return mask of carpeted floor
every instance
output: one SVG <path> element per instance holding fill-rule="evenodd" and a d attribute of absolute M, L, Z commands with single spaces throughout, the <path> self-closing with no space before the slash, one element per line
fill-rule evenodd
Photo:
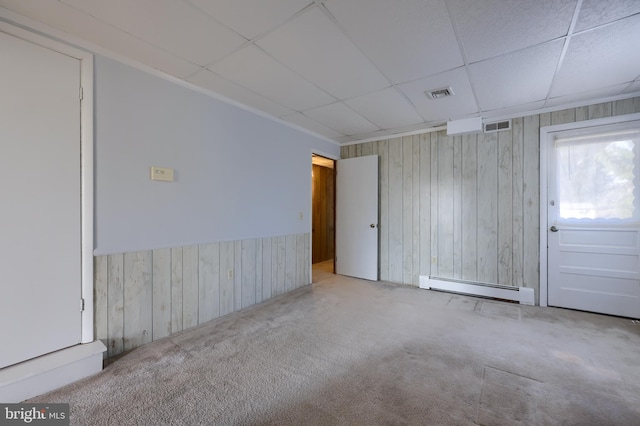
<path fill-rule="evenodd" d="M 71 403 L 71 424 L 84 425 L 232 425 L 292 424 L 299 425 L 451 424 L 468 425 L 640 425 L 640 326 L 626 319 L 558 309 L 532 307 L 335 276 L 325 270 L 315 283 L 292 293 L 145 346 L 110 361 L 102 373 L 30 401 Z"/>

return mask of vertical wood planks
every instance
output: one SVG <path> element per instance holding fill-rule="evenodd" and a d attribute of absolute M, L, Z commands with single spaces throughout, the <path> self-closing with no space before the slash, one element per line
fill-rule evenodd
<path fill-rule="evenodd" d="M 153 314 L 152 305 L 152 251 L 143 251 L 143 252 L 124 253 L 124 351 L 135 348 L 152 341 Z"/>
<path fill-rule="evenodd" d="M 536 115 L 525 117 L 523 121 L 524 131 L 523 147 L 524 157 L 523 179 L 524 183 L 523 192 L 523 233 L 525 237 L 523 243 L 523 286 L 531 288 L 539 289 L 539 181 L 540 177 L 539 170 L 539 137 L 540 117 Z M 539 297 L 538 290 L 535 297 Z"/>
<path fill-rule="evenodd" d="M 234 263 L 233 267 L 234 271 L 233 275 L 234 295 L 234 310 L 240 310 L 242 307 L 242 247 L 242 241 L 234 241 Z"/>
<path fill-rule="evenodd" d="M 377 143 L 377 149 L 380 160 L 380 183 L 379 187 L 380 193 L 380 213 L 379 222 L 380 226 L 379 230 L 380 246 L 380 279 L 384 281 L 389 281 L 389 148 L 389 144 L 388 140 L 382 140 Z"/>
<path fill-rule="evenodd" d="M 431 145 L 430 134 L 421 134 L 419 141 L 419 190 L 420 194 L 419 205 L 419 215 L 420 219 L 419 230 L 419 242 L 420 246 L 419 251 L 419 274 L 426 275 L 430 275 L 431 271 L 431 251 L 430 237 L 431 215 Z"/>
<path fill-rule="evenodd" d="M 123 254 L 108 255 L 108 270 L 107 274 L 108 286 L 108 314 L 107 318 L 108 324 L 108 356 L 116 355 L 124 351 L 124 258 Z"/>
<path fill-rule="evenodd" d="M 210 320 L 218 317 L 220 313 L 219 308 L 220 283 L 219 280 L 219 244 L 204 244 L 199 246 L 199 266 L 198 270 L 199 282 L 199 296 L 198 323 L 201 324 Z"/>
<path fill-rule="evenodd" d="M 388 141 L 389 158 L 388 167 L 389 167 L 388 184 L 388 229 L 389 241 L 388 246 L 389 252 L 388 256 L 389 262 L 389 281 L 403 283 L 403 215 L 403 180 L 402 157 L 402 138 L 395 138 Z"/>
<path fill-rule="evenodd" d="M 272 238 L 269 237 L 261 239 L 262 249 L 262 301 L 267 300 L 271 298 L 273 294 L 272 293 L 273 283 L 272 279 L 273 275 L 272 269 L 273 271 L 272 242 Z"/>
<path fill-rule="evenodd" d="M 431 208 L 430 221 L 431 219 L 430 230 L 430 253 L 433 258 L 431 264 L 431 276 L 439 276 L 438 259 L 438 134 L 434 132 L 429 134 L 431 141 L 431 168 L 431 188 L 430 192 Z"/>
<path fill-rule="evenodd" d="M 182 266 L 183 280 L 183 330 L 198 325 L 199 311 L 199 248 L 196 244 L 192 246 L 187 246 L 182 248 L 182 254 L 183 262 Z"/>
<path fill-rule="evenodd" d="M 497 188 L 498 180 L 497 166 L 498 162 L 497 149 L 497 133 L 491 133 L 478 136 L 478 280 L 483 282 L 496 283 L 498 278 L 497 267 L 497 249 L 498 243 L 497 239 L 498 225 L 497 211 L 498 197 Z"/>
<path fill-rule="evenodd" d="M 523 206 L 523 190 L 525 183 L 523 178 L 524 164 L 524 139 L 523 118 L 517 118 L 512 121 L 513 143 L 512 153 L 513 159 L 513 183 L 512 187 L 513 225 L 512 251 L 513 255 L 512 274 L 512 285 L 519 287 L 523 285 L 523 245 L 524 241 L 523 224 L 524 215 Z"/>
<path fill-rule="evenodd" d="M 235 245 L 233 241 L 220 243 L 220 316 L 225 315 L 234 311 L 235 307 L 235 303 L 234 299 L 235 295 L 235 280 L 233 276 L 235 272 Z"/>
<path fill-rule="evenodd" d="M 296 235 L 287 235 L 285 241 L 285 274 L 284 278 L 285 280 L 284 292 L 288 292 L 295 289 L 296 260 Z"/>
<path fill-rule="evenodd" d="M 296 237 L 296 249 L 295 253 L 296 257 L 296 267 L 295 282 L 294 287 L 298 288 L 302 286 L 307 283 L 304 276 L 305 272 L 305 234 L 297 234 Z"/>
<path fill-rule="evenodd" d="M 460 279 L 462 275 L 462 237 L 461 233 L 462 229 L 462 173 L 461 168 L 462 158 L 461 159 L 462 150 L 461 143 L 462 137 L 457 135 L 453 140 L 453 209 L 452 213 L 453 219 L 453 278 Z"/>
<path fill-rule="evenodd" d="M 477 280 L 477 201 L 477 135 L 476 134 L 462 136 L 462 181 L 461 192 L 462 204 L 461 208 L 462 212 L 461 223 L 461 248 L 462 268 L 461 279 L 473 281 Z"/>
<path fill-rule="evenodd" d="M 255 266 L 255 303 L 260 303 L 264 300 L 263 295 L 263 285 L 262 278 L 263 280 L 262 269 L 263 262 L 262 258 L 263 254 L 262 243 L 262 239 L 256 239 L 255 242 L 256 247 Z"/>
<path fill-rule="evenodd" d="M 513 152 L 512 144 L 513 140 L 512 131 L 498 132 L 498 226 L 497 230 L 498 234 L 498 283 L 505 285 L 513 285 L 512 269 L 513 265 L 512 256 L 513 232 Z"/>
<path fill-rule="evenodd" d="M 402 137 L 402 190 L 400 194 L 402 198 L 402 248 L 401 252 L 402 260 L 402 278 L 401 282 L 409 285 L 412 281 L 413 253 L 413 192 L 413 163 L 412 159 L 413 151 L 413 141 L 411 136 Z"/>
<path fill-rule="evenodd" d="M 438 276 L 445 278 L 454 278 L 453 274 L 454 228 L 454 169 L 453 165 L 454 159 L 454 138 L 450 136 L 446 136 L 445 132 L 438 132 L 438 202 L 437 226 L 438 240 L 438 249 L 437 253 L 438 263 Z"/>
<path fill-rule="evenodd" d="M 276 263 L 276 267 L 277 275 L 275 279 L 275 287 L 277 290 L 274 295 L 280 295 L 286 293 L 285 278 L 286 250 L 286 237 L 281 236 L 277 238 L 276 244 L 277 256 Z"/>
<path fill-rule="evenodd" d="M 152 340 L 154 340 L 171 335 L 171 249 L 157 249 L 152 251 L 152 311 L 153 327 Z"/>
<path fill-rule="evenodd" d="M 183 248 L 181 247 L 171 248 L 171 332 L 172 334 L 183 330 Z"/>
<path fill-rule="evenodd" d="M 94 259 L 94 339 L 101 340 L 108 346 L 108 256 L 96 256 Z"/>
<path fill-rule="evenodd" d="M 420 183 L 420 135 L 415 135 L 412 139 L 412 187 L 412 246 L 412 258 L 413 260 L 411 278 L 409 284 L 416 286 L 419 284 L 420 258 Z"/>
<path fill-rule="evenodd" d="M 242 297 L 241 308 L 245 308 L 254 305 L 256 301 L 256 242 L 253 238 L 249 240 L 243 240 L 241 243 L 241 267 L 242 271 L 241 276 Z"/>

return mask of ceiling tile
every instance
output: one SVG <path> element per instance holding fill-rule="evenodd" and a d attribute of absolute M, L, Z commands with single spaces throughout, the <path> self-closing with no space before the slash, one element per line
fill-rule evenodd
<path fill-rule="evenodd" d="M 640 28 L 640 14 L 612 24 L 579 34 L 571 38 L 564 60 L 555 78 L 551 95 L 555 97 L 614 85 L 620 83 L 634 81 L 640 72 L 640 56 L 639 52 Z"/>
<path fill-rule="evenodd" d="M 305 110 L 334 102 L 335 99 L 283 66 L 256 47 L 249 45 L 212 66 L 211 70 L 225 78 L 232 81 L 295 111 Z"/>
<path fill-rule="evenodd" d="M 545 104 L 545 107 L 552 107 L 571 104 L 589 100 L 607 98 L 605 97 L 615 96 L 623 92 L 630 84 L 627 83 L 607 87 L 563 96 L 549 98 Z"/>
<path fill-rule="evenodd" d="M 206 65 L 228 54 L 246 42 L 244 38 L 214 21 L 190 5 L 180 1 L 170 0 L 108 0 L 62 0 L 66 3 L 120 29 L 183 58 L 202 66 Z"/>
<path fill-rule="evenodd" d="M 465 52 L 467 60 L 470 63 L 497 56 L 561 37 L 567 34 L 575 9 L 577 0 L 539 0 L 533 1 L 511 0 L 487 0 L 483 1 L 451 0 L 450 3 Z"/>
<path fill-rule="evenodd" d="M 473 64 L 469 67 L 472 82 L 474 86 L 480 107 L 483 111 L 490 110 L 538 101 L 546 99 L 563 47 L 563 39 L 535 46 L 506 55 Z"/>
<path fill-rule="evenodd" d="M 245 0 L 241 1 L 235 0 L 186 0 L 220 22 L 224 23 L 247 39 L 251 39 L 275 28 L 284 22 L 296 13 L 314 2 L 310 0 Z"/>
<path fill-rule="evenodd" d="M 41 0 L 29 2 L 22 0 L 2 0 L 1 5 L 15 12 L 39 21 L 79 39 L 93 44 L 109 51 L 177 77 L 183 78 L 197 71 L 198 66 L 175 56 L 129 34 L 121 31 L 89 15 L 56 0 Z"/>
<path fill-rule="evenodd" d="M 476 113 L 478 110 L 468 77 L 464 66 L 453 70 L 408 83 L 402 84 L 397 87 L 404 92 L 415 106 L 417 110 L 424 119 L 429 122 L 451 119 L 459 116 Z M 447 98 L 433 99 L 428 98 L 424 91 L 440 88 L 450 86 L 455 95 Z"/>
<path fill-rule="evenodd" d="M 409 102 L 394 88 L 390 87 L 381 91 L 348 100 L 345 101 L 353 110 L 379 127 L 383 129 L 387 129 L 407 126 L 420 123 L 424 121 Z"/>
<path fill-rule="evenodd" d="M 368 121 L 356 113 L 341 102 L 338 102 L 305 112 L 305 115 L 322 124 L 338 131 L 346 135 L 351 135 L 376 131 L 378 128 Z"/>
<path fill-rule="evenodd" d="M 307 129 L 324 136 L 332 139 L 340 137 L 344 135 L 313 120 L 301 113 L 295 113 L 281 118 L 299 126 Z"/>
<path fill-rule="evenodd" d="M 348 39 L 320 9 L 312 8 L 258 41 L 258 45 L 275 58 L 296 72 L 304 76 L 329 93 L 339 99 L 354 97 L 383 88 L 389 85 L 388 81 Z"/>
<path fill-rule="evenodd" d="M 349 36 L 382 71 L 394 83 L 405 82 L 462 66 L 463 62 L 451 21 L 444 0 L 431 1 L 415 0 L 392 1 L 386 0 L 331 0 L 324 3 Z"/>
<path fill-rule="evenodd" d="M 640 1 L 636 0 L 583 0 L 574 31 L 580 31 L 618 20 L 635 14 L 640 13 Z"/>
<path fill-rule="evenodd" d="M 195 75 L 189 79 L 192 83 L 248 106 L 252 107 L 277 117 L 293 113 L 293 111 L 285 107 L 273 102 L 254 92 L 225 79 L 210 71 L 205 69 Z"/>

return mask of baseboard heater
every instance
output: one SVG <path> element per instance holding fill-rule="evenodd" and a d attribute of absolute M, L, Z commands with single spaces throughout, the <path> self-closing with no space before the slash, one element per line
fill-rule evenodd
<path fill-rule="evenodd" d="M 517 287 L 469 281 L 456 280 L 452 279 L 420 275 L 419 280 L 419 287 L 425 289 L 430 289 L 476 296 L 492 298 L 515 301 L 527 305 L 535 305 L 535 297 L 533 288 Z"/>

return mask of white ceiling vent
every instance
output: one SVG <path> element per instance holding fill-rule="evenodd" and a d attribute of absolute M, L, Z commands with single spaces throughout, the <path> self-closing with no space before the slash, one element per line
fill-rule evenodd
<path fill-rule="evenodd" d="M 449 87 L 445 87 L 431 90 L 425 91 L 425 94 L 431 99 L 437 99 L 452 96 L 455 94 L 450 86 Z"/>
<path fill-rule="evenodd" d="M 511 128 L 511 120 L 504 120 L 506 121 L 502 121 L 490 123 L 485 123 L 484 126 L 484 133 L 489 133 L 510 130 Z"/>

